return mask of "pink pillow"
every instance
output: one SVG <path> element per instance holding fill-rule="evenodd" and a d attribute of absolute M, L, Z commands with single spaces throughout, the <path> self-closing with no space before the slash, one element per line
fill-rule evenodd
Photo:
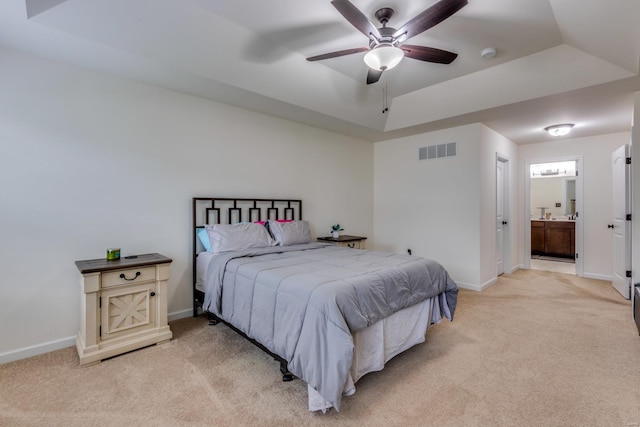
<path fill-rule="evenodd" d="M 275 220 L 280 223 L 286 223 L 291 222 L 294 220 Z M 255 223 L 262 224 L 260 225 L 265 225 L 266 221 L 255 221 Z"/>

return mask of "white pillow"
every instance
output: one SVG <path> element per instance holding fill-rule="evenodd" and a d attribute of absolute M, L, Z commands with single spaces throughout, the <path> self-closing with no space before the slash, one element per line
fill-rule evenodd
<path fill-rule="evenodd" d="M 303 220 L 302 221 L 280 222 L 270 220 L 268 223 L 269 229 L 273 237 L 278 245 L 285 246 L 297 244 L 303 244 L 311 242 L 311 235 L 309 223 Z"/>
<path fill-rule="evenodd" d="M 211 244 L 211 252 L 215 254 L 222 252 L 247 249 L 248 248 L 257 248 L 275 246 L 276 242 L 272 239 L 267 230 L 263 225 L 255 223 L 238 223 L 240 224 L 227 225 L 221 224 L 205 225 Z"/>

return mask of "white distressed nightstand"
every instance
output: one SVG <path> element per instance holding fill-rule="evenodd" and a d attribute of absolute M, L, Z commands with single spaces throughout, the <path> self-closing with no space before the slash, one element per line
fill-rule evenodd
<path fill-rule="evenodd" d="M 168 325 L 167 306 L 167 283 L 172 259 L 156 253 L 122 258 L 118 260 L 99 259 L 76 261 L 76 265 L 81 274 L 81 321 L 76 343 L 81 366 L 97 363 L 104 359 L 146 346 L 166 342 L 172 338 L 172 333 Z"/>
<path fill-rule="evenodd" d="M 328 243 L 332 243 L 336 245 L 341 246 L 358 249 L 365 249 L 365 243 L 366 237 L 345 235 L 341 235 L 337 238 L 330 236 L 322 237 L 318 237 L 317 240 L 323 242 Z"/>

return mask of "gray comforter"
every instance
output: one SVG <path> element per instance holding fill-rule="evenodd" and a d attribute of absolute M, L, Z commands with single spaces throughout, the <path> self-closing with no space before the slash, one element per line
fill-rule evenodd
<path fill-rule="evenodd" d="M 204 309 L 222 318 L 288 361 L 289 370 L 316 390 L 339 411 L 342 393 L 352 361 L 354 347 L 352 333 L 364 329 L 395 312 L 445 292 L 447 306 L 441 312 L 451 314 L 452 321 L 457 299 L 457 286 L 442 266 L 434 261 L 414 256 L 345 248 L 319 243 L 284 247 L 275 247 L 223 253 L 213 257 L 207 273 Z"/>

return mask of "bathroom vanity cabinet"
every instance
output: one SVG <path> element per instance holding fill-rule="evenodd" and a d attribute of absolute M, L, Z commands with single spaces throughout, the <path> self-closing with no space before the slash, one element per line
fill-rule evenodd
<path fill-rule="evenodd" d="M 531 220 L 531 253 L 537 255 L 542 255 L 571 258 L 575 258 L 575 221 L 565 220 Z"/>

